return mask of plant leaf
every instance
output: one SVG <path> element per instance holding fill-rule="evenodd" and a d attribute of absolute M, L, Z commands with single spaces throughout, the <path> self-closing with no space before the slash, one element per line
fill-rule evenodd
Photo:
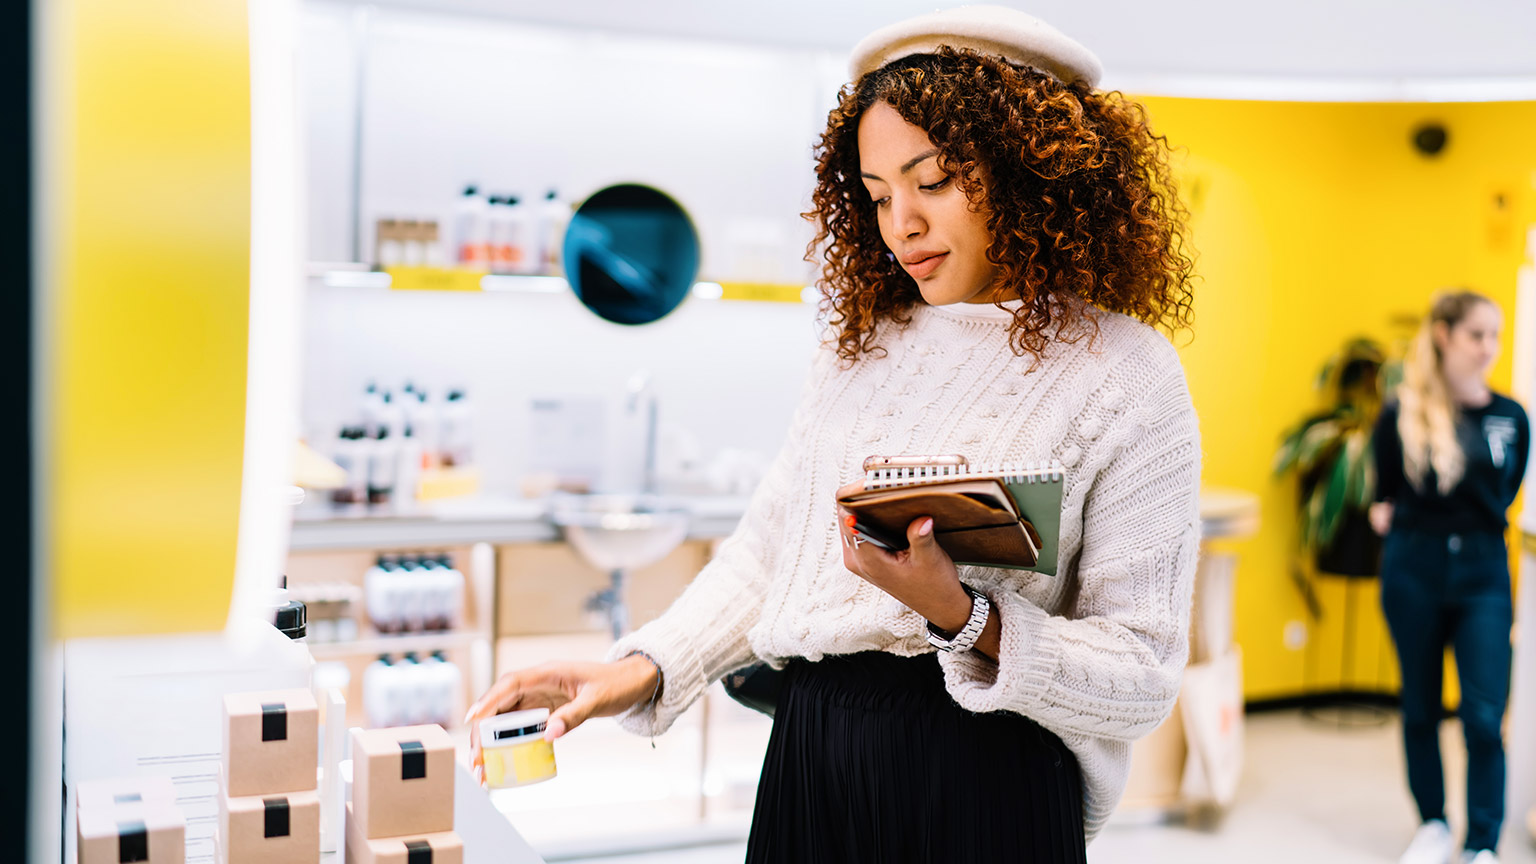
<path fill-rule="evenodd" d="M 1324 480 L 1319 485 L 1319 493 L 1322 497 L 1318 519 L 1317 547 L 1322 548 L 1331 545 L 1343 521 L 1347 492 L 1350 461 L 1342 456 L 1334 461 Z"/>

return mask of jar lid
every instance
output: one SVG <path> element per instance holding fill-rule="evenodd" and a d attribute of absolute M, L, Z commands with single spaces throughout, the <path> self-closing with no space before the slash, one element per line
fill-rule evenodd
<path fill-rule="evenodd" d="M 506 713 L 488 718 L 480 722 L 480 740 L 482 746 L 502 741 L 543 733 L 547 725 L 550 709 L 540 708 Z"/>

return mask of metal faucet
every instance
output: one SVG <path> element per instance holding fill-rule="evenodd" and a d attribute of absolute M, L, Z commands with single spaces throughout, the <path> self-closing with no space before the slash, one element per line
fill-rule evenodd
<path fill-rule="evenodd" d="M 628 382 L 625 409 L 626 414 L 632 417 L 643 408 L 645 426 L 643 467 L 640 492 L 644 494 L 654 494 L 657 489 L 657 400 L 652 386 L 651 375 L 644 370 L 634 374 Z"/>

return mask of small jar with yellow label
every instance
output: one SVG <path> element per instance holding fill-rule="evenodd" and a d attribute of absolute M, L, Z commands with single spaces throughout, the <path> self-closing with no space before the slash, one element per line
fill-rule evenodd
<path fill-rule="evenodd" d="M 508 788 L 533 784 L 553 778 L 557 774 L 552 742 L 543 739 L 549 715 L 549 709 L 541 708 L 502 714 L 480 721 L 480 740 L 484 769 L 484 779 L 488 788 Z"/>

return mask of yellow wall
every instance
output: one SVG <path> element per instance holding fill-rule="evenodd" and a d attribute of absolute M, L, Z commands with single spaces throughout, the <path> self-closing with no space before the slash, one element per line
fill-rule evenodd
<path fill-rule="evenodd" d="M 42 5 L 46 38 L 43 51 L 45 174 L 41 195 L 47 218 L 42 293 L 45 363 L 42 485 L 48 495 L 46 554 L 51 573 L 57 633 L 60 637 L 221 629 L 227 617 L 234 570 L 244 436 L 250 235 L 250 84 L 245 0 L 59 0 Z"/>
<path fill-rule="evenodd" d="M 1193 244 L 1199 252 L 1195 332 L 1182 353 L 1204 436 L 1205 483 L 1254 490 L 1262 497 L 1264 524 L 1259 536 L 1235 547 L 1240 555 L 1235 634 L 1244 649 L 1246 696 L 1258 700 L 1340 688 L 1343 580 L 1329 579 L 1322 584 L 1323 621 L 1311 623 L 1287 572 L 1294 544 L 1295 486 L 1270 479 L 1270 461 L 1283 430 L 1320 405 L 1311 383 L 1326 356 L 1357 333 L 1390 342 L 1404 333 L 1393 317 L 1421 315 L 1435 289 L 1462 284 L 1491 296 L 1513 315 L 1516 272 L 1523 257 L 1526 227 L 1536 222 L 1536 103 L 1434 104 L 1320 104 L 1145 98 L 1154 124 L 1180 150 L 1178 172 L 1193 213 Z M 1381 621 L 1375 580 L 1353 583 L 1358 638 L 1348 687 L 1396 689 L 1395 663 Z M 1449 128 L 1449 144 L 1437 159 L 1424 158 L 1409 145 L 1412 128 L 1431 118 Z M 1312 644 L 1300 652 L 1286 648 L 1282 632 L 1290 621 L 1307 621 Z M 1511 375 L 1509 345 L 1492 375 L 1494 386 L 1507 392 Z"/>

